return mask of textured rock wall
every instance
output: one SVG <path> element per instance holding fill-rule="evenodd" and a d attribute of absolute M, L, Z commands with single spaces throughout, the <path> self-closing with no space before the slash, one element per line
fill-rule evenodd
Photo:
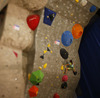
<path fill-rule="evenodd" d="M 25 83 L 23 75 L 23 72 L 22 67 L 23 69 L 22 62 L 22 51 L 20 50 L 18 50 L 11 48 L 6 47 L 0 44 L 0 98 L 24 98 Z M 13 53 L 15 52 L 19 55 L 18 56 L 17 58 L 16 55 Z"/>
<path fill-rule="evenodd" d="M 48 0 L 10 0 L 11 2 L 16 4 L 31 11 L 34 11 L 42 9 L 46 4 L 47 4 Z"/>
<path fill-rule="evenodd" d="M 29 11 L 28 11 L 24 9 L 14 5 L 15 4 L 9 4 L 7 9 L 5 21 L 4 26 L 4 30 L 3 30 L 1 39 L 1 43 L 6 46 L 11 47 L 18 49 L 25 50 L 25 49 L 27 50 L 32 46 L 33 42 L 33 36 L 34 32 L 31 32 L 31 30 L 28 26 L 26 20 L 27 16 L 29 15 Z M 15 25 L 17 28 L 18 29 L 15 29 Z"/>
<path fill-rule="evenodd" d="M 7 5 L 9 0 L 0 0 L 0 11 Z"/>

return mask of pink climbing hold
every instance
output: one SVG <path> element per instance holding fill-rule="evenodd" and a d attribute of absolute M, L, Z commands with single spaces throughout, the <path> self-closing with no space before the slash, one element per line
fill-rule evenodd
<path fill-rule="evenodd" d="M 31 15 L 27 17 L 27 23 L 30 29 L 34 31 L 37 27 L 39 23 L 40 19 L 40 16 L 38 15 Z"/>
<path fill-rule="evenodd" d="M 60 97 L 56 92 L 53 97 L 54 98 L 60 98 Z"/>
<path fill-rule="evenodd" d="M 68 78 L 67 74 L 66 76 L 65 74 L 62 78 L 62 79 L 63 82 L 67 82 Z"/>
<path fill-rule="evenodd" d="M 18 54 L 14 51 L 13 51 L 16 57 L 18 57 Z"/>

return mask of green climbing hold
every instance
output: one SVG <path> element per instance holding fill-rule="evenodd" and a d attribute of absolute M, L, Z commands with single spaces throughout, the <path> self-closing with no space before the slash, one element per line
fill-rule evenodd
<path fill-rule="evenodd" d="M 44 77 L 44 75 L 42 71 L 40 70 L 36 70 L 38 71 L 32 72 L 30 79 L 30 82 L 34 85 L 38 84 L 38 83 L 42 82 L 42 81 Z"/>

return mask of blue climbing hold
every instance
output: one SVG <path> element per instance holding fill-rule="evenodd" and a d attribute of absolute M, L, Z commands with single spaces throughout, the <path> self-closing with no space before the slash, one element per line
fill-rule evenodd
<path fill-rule="evenodd" d="M 51 26 L 53 21 L 54 21 L 54 19 L 56 16 L 56 12 L 53 11 L 47 8 L 45 8 L 44 13 L 44 21 L 43 22 L 48 25 Z"/>
<path fill-rule="evenodd" d="M 62 35 L 61 40 L 63 45 L 66 46 L 70 46 L 71 45 L 73 41 L 73 37 L 71 32 L 69 31 L 65 31 Z"/>
<path fill-rule="evenodd" d="M 95 12 L 96 10 L 96 6 L 92 5 L 94 6 L 92 6 L 91 5 L 90 12 Z"/>

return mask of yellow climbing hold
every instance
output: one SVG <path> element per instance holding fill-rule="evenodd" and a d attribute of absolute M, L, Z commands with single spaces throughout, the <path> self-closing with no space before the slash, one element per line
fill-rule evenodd
<path fill-rule="evenodd" d="M 44 55 L 47 51 L 48 50 L 44 50 Z"/>
<path fill-rule="evenodd" d="M 49 18 L 49 16 L 46 17 Z"/>
<path fill-rule="evenodd" d="M 29 72 L 28 76 L 28 80 L 30 80 L 31 74 Z"/>
<path fill-rule="evenodd" d="M 47 63 L 46 62 L 43 66 L 43 68 L 46 68 L 47 67 Z"/>
<path fill-rule="evenodd" d="M 74 0 L 78 3 L 80 1 L 78 0 Z"/>
<path fill-rule="evenodd" d="M 42 70 L 42 68 L 43 67 L 39 66 L 39 69 Z"/>
<path fill-rule="evenodd" d="M 49 47 L 52 45 L 48 44 L 48 48 Z"/>
<path fill-rule="evenodd" d="M 71 16 L 73 16 L 73 13 L 71 13 Z"/>
<path fill-rule="evenodd" d="M 60 76 L 55 77 L 58 79 L 59 77 Z"/>
<path fill-rule="evenodd" d="M 38 91 L 35 93 L 38 94 Z"/>
<path fill-rule="evenodd" d="M 53 84 L 50 85 L 53 86 Z"/>
<path fill-rule="evenodd" d="M 73 25 L 75 23 L 73 20 Z"/>
<path fill-rule="evenodd" d="M 64 70 L 63 64 L 61 67 L 61 70 Z"/>
<path fill-rule="evenodd" d="M 50 51 L 51 53 L 53 52 L 51 51 Z"/>
<path fill-rule="evenodd" d="M 47 37 L 44 38 L 47 39 Z"/>

